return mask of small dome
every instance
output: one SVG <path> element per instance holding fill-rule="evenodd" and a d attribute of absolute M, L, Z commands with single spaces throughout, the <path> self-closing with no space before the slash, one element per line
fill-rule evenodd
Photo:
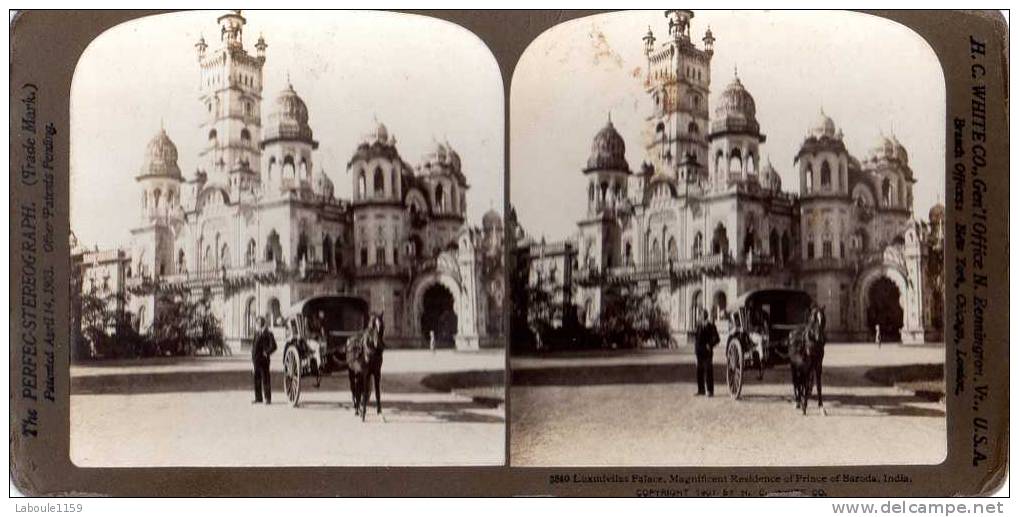
<path fill-rule="evenodd" d="M 610 118 L 606 125 L 597 133 L 593 140 L 591 154 L 587 162 L 587 167 L 583 170 L 586 172 L 603 169 L 620 171 L 629 173 L 629 168 L 625 158 L 625 142 L 615 128 Z"/>
<path fill-rule="evenodd" d="M 901 161 L 905 156 L 905 148 L 893 137 L 888 137 L 881 133 L 870 149 L 867 156 L 869 160 L 894 160 Z"/>
<path fill-rule="evenodd" d="M 181 180 L 181 173 L 177 163 L 178 153 L 176 146 L 170 139 L 164 129 L 161 128 L 159 133 L 151 139 L 147 145 L 144 163 L 137 177 L 156 176 L 162 176 Z"/>
<path fill-rule="evenodd" d="M 762 167 L 760 174 L 765 188 L 776 192 L 781 190 L 781 178 L 770 161 L 770 157 L 766 157 L 765 162 Z"/>
<path fill-rule="evenodd" d="M 387 127 L 383 123 L 379 122 L 374 130 L 370 135 L 371 138 L 380 143 L 389 143 L 389 133 Z"/>
<path fill-rule="evenodd" d="M 313 190 L 316 194 L 331 198 L 334 192 L 334 186 L 332 182 L 325 173 L 323 169 L 321 169 L 314 175 L 313 182 Z"/>
<path fill-rule="evenodd" d="M 280 139 L 291 140 L 312 141 L 312 131 L 308 123 L 309 118 L 308 109 L 305 103 L 295 91 L 292 85 L 288 83 L 287 87 L 275 98 L 273 110 L 269 115 L 265 131 L 266 140 L 273 140 Z"/>
<path fill-rule="evenodd" d="M 503 224 L 501 215 L 493 209 L 491 209 L 485 213 L 482 219 L 482 225 L 484 230 L 497 230 L 502 228 Z"/>
<path fill-rule="evenodd" d="M 940 223 L 944 220 L 945 212 L 945 207 L 942 203 L 938 203 L 931 207 L 929 214 L 929 221 L 932 223 Z"/>
<path fill-rule="evenodd" d="M 818 139 L 825 138 L 837 140 L 841 140 L 843 136 L 841 130 L 837 128 L 835 123 L 832 118 L 826 115 L 822 109 L 819 113 L 818 117 L 812 126 L 809 131 L 809 136 Z"/>
<path fill-rule="evenodd" d="M 760 128 L 756 118 L 756 104 L 754 98 L 744 86 L 738 77 L 734 77 L 733 81 L 729 84 L 723 92 L 714 113 L 714 119 L 711 124 L 712 132 L 735 131 L 746 131 L 758 133 Z"/>

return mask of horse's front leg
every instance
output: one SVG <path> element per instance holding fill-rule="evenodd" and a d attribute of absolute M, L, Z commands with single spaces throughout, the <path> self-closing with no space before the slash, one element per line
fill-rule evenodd
<path fill-rule="evenodd" d="M 820 410 L 823 415 L 827 415 L 827 413 L 823 406 L 822 383 L 822 365 L 820 359 L 815 368 L 815 372 L 818 396 L 818 406 Z"/>
<path fill-rule="evenodd" d="M 379 371 L 373 373 L 375 389 L 375 394 L 377 411 L 378 415 L 382 413 L 381 395 L 380 391 L 381 375 Z"/>

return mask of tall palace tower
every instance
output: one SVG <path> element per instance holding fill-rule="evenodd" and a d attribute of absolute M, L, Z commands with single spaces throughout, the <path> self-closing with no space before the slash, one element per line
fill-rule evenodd
<path fill-rule="evenodd" d="M 267 45 L 260 36 L 255 46 L 258 55 L 252 56 L 243 47 L 243 29 L 246 21 L 238 10 L 219 17 L 221 48 L 207 53 L 208 47 L 203 36 L 195 46 L 200 66 L 200 100 L 205 107 L 206 117 L 200 127 L 207 133 L 207 143 L 199 155 L 199 169 L 205 172 L 210 183 L 227 187 L 233 195 L 259 181 L 261 128 L 262 73 Z"/>
<path fill-rule="evenodd" d="M 696 177 L 680 178 L 690 170 L 686 166 L 681 174 L 680 165 L 692 163 L 688 156 L 696 159 L 694 163 L 699 164 L 690 175 L 707 173 L 708 144 L 706 138 L 709 120 L 708 101 L 711 79 L 710 63 L 713 55 L 714 38 L 709 28 L 703 37 L 704 49 L 699 49 L 691 40 L 690 26 L 694 13 L 689 10 L 668 10 L 664 13 L 669 20 L 669 38 L 656 47 L 656 39 L 650 28 L 643 38 L 648 71 L 644 87 L 654 103 L 645 130 L 645 144 L 648 158 L 656 171 L 678 179 L 694 181 Z"/>

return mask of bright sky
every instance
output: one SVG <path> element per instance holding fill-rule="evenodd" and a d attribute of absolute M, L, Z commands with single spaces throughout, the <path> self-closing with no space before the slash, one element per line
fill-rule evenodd
<path fill-rule="evenodd" d="M 263 125 L 288 72 L 295 89 L 309 107 L 311 126 L 320 145 L 315 158 L 315 170 L 322 166 L 335 185 L 338 197 L 350 199 L 353 184 L 345 166 L 363 136 L 374 127 L 376 116 L 397 137 L 400 154 L 412 166 L 439 141 L 447 140 L 460 153 L 468 183 L 468 219 L 479 226 L 482 214 L 492 207 L 501 212 L 503 200 L 503 86 L 498 66 L 486 46 L 472 33 L 448 22 L 420 16 L 375 12 L 280 12 L 246 11 L 245 46 L 252 54 L 254 42 L 262 32 L 268 44 L 263 93 Z M 186 178 L 192 175 L 197 165 L 197 153 L 205 139 L 198 127 L 203 115 L 198 98 L 198 66 L 194 45 L 202 34 L 212 48 L 219 48 L 218 10 L 152 16 L 121 24 L 102 34 L 88 46 L 76 69 L 71 91 L 71 227 L 83 245 L 106 247 L 126 245 L 141 208 L 135 176 L 141 166 L 147 142 L 159 131 L 161 119 L 180 154 L 179 165 Z"/>
<path fill-rule="evenodd" d="M 711 114 L 723 89 L 732 81 L 735 66 L 743 84 L 754 97 L 762 133 L 768 136 L 762 150 L 782 177 L 784 190 L 799 190 L 792 157 L 822 109 L 843 129 L 850 153 L 862 160 L 882 132 L 895 134 L 906 148 L 917 183 L 914 187 L 914 211 L 924 220 L 931 205 L 944 199 L 945 107 L 944 79 L 937 57 L 921 37 L 904 26 L 870 15 L 846 12 L 765 12 L 697 11 L 691 33 L 698 46 L 708 25 L 716 38 L 712 63 Z M 632 11 L 587 17 L 557 25 L 540 36 L 526 49 L 514 74 L 511 91 L 511 200 L 524 227 L 532 235 L 559 239 L 573 233 L 586 208 L 586 183 L 582 174 L 594 135 L 605 123 L 608 111 L 627 144 L 627 159 L 633 171 L 644 161 L 640 131 L 650 103 L 642 87 L 646 61 L 641 40 L 650 25 L 659 43 L 669 35 L 663 11 Z"/>

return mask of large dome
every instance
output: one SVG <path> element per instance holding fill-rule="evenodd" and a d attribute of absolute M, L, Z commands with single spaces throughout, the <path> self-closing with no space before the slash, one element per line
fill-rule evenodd
<path fill-rule="evenodd" d="M 178 154 L 176 146 L 170 139 L 164 129 L 161 128 L 159 133 L 150 140 L 147 146 L 144 162 L 138 177 L 159 176 L 181 180 L 181 172 L 177 164 Z"/>
<path fill-rule="evenodd" d="M 744 86 L 738 77 L 734 77 L 733 81 L 724 90 L 715 111 L 711 127 L 713 132 L 736 131 L 758 133 L 760 128 L 756 118 L 756 104 L 754 98 Z"/>
<path fill-rule="evenodd" d="M 622 137 L 615 129 L 610 118 L 606 125 L 596 135 L 592 143 L 591 154 L 587 162 L 585 172 L 597 170 L 611 170 L 629 172 L 629 168 L 625 158 L 625 143 Z"/>
<path fill-rule="evenodd" d="M 279 93 L 274 102 L 273 109 L 268 116 L 268 122 L 265 129 L 265 140 L 298 140 L 313 143 L 312 131 L 308 123 L 309 118 L 308 109 L 305 103 L 296 92 L 292 85 L 288 83 L 287 87 Z"/>

